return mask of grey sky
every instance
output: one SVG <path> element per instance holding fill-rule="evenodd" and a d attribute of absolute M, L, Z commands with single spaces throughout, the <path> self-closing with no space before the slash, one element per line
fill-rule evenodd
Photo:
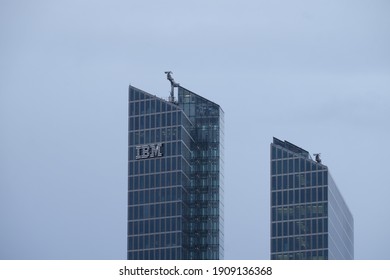
<path fill-rule="evenodd" d="M 387 146 L 390 141 L 390 2 L 385 0 L 329 1 L 123 1 L 44 1 L 2 0 L 0 7 L 0 259 L 126 259 L 127 155 L 127 88 L 130 84 L 161 97 L 168 97 L 170 88 L 163 71 L 172 70 L 176 81 L 185 87 L 221 105 L 225 112 L 225 258 L 230 259 L 269 259 L 269 146 L 273 136 L 287 140 L 313 153 L 322 153 L 323 163 L 328 166 L 355 219 L 355 258 L 360 259 L 390 259 L 390 223 L 388 218 L 390 190 L 388 175 L 390 152 Z"/>

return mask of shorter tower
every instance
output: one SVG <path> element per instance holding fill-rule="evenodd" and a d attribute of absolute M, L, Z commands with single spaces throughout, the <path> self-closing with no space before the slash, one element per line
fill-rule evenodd
<path fill-rule="evenodd" d="M 315 259 L 354 259 L 354 232 L 353 217 L 329 172 L 328 167 L 322 164 L 318 153 L 314 161 L 307 151 L 291 143 L 274 138 L 271 146 L 271 259 L 290 260 L 300 259 L 304 260 Z"/>

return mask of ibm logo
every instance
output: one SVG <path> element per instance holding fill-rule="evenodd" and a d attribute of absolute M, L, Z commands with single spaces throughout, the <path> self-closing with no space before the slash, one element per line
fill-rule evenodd
<path fill-rule="evenodd" d="M 162 157 L 163 155 L 161 149 L 163 145 L 162 143 L 156 143 L 158 144 L 154 144 L 146 145 L 136 146 L 136 159 L 142 159 L 158 157 Z"/>

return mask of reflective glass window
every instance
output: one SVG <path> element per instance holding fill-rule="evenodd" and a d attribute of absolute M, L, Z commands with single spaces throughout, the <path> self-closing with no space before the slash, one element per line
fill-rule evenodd
<path fill-rule="evenodd" d="M 312 190 L 312 197 L 311 201 L 314 202 L 318 201 L 317 200 L 317 190 L 318 189 L 314 188 Z"/>
<path fill-rule="evenodd" d="M 311 173 L 306 173 L 306 186 L 311 186 Z"/>
<path fill-rule="evenodd" d="M 150 117 L 148 114 L 145 119 L 145 128 L 148 129 L 150 128 Z"/>
<path fill-rule="evenodd" d="M 282 205 L 282 192 L 277 192 L 277 203 L 278 205 Z"/>
<path fill-rule="evenodd" d="M 272 145 L 271 152 L 272 150 L 271 155 L 271 159 L 275 159 L 276 157 L 276 148 L 273 146 Z"/>
<path fill-rule="evenodd" d="M 172 125 L 171 118 L 172 113 L 167 113 L 166 122 L 167 120 L 167 126 L 171 126 Z"/>
<path fill-rule="evenodd" d="M 323 183 L 323 178 L 322 180 L 323 176 L 323 172 L 319 171 L 318 174 L 318 185 L 322 185 Z"/>
<path fill-rule="evenodd" d="M 310 161 L 307 160 L 306 163 L 306 171 L 311 171 L 311 165 Z"/>
<path fill-rule="evenodd" d="M 277 174 L 282 174 L 282 161 L 278 160 L 277 163 Z"/>
<path fill-rule="evenodd" d="M 287 189 L 288 187 L 288 179 L 287 175 L 284 175 L 283 178 L 283 189 Z"/>
<path fill-rule="evenodd" d="M 310 185 L 315 186 L 317 185 L 317 172 L 313 172 L 312 175 L 312 184 Z"/>

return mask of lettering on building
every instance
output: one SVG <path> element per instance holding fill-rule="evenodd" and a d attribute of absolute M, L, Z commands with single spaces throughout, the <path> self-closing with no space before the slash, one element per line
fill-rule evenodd
<path fill-rule="evenodd" d="M 144 159 L 148 158 L 161 157 L 163 156 L 162 152 L 162 148 L 163 144 L 161 143 L 156 143 L 158 144 L 153 144 L 136 146 L 136 159 Z"/>

